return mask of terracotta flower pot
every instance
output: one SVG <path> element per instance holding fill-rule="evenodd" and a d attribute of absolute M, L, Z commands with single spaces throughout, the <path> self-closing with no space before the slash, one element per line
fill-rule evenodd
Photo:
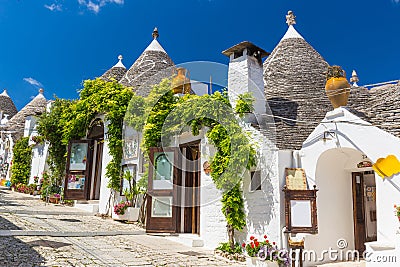
<path fill-rule="evenodd" d="M 57 204 L 59 203 L 59 198 L 55 197 L 50 197 L 49 200 L 50 203 Z"/>
<path fill-rule="evenodd" d="M 334 78 L 334 77 L 329 79 L 326 83 L 325 90 L 328 97 L 331 102 L 332 106 L 335 108 L 337 108 L 341 106 L 346 106 L 348 102 L 348 100 L 350 93 L 350 85 L 345 77 Z"/>
<path fill-rule="evenodd" d="M 327 79 L 325 87 L 325 91 L 333 107 L 337 108 L 341 106 L 346 106 L 347 104 L 350 92 L 350 85 L 347 80 L 345 71 L 339 66 L 329 66 L 327 73 Z"/>

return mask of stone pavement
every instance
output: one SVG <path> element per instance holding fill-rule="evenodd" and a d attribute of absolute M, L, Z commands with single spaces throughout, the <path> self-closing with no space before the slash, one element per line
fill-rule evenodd
<path fill-rule="evenodd" d="M 201 248 L 191 248 L 169 240 L 161 236 L 147 235 L 139 225 L 116 222 L 108 218 L 104 219 L 78 210 L 74 208 L 60 205 L 47 204 L 31 196 L 14 192 L 1 187 L 0 192 L 0 266 L 17 266 L 21 267 L 30 266 L 127 266 L 245 266 L 244 263 L 230 262 L 222 258 L 215 257 L 212 251 Z"/>

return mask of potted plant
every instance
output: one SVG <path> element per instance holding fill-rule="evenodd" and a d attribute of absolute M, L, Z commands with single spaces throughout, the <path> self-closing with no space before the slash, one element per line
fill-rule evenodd
<path fill-rule="evenodd" d="M 250 241 L 242 244 L 242 246 L 246 254 L 247 254 L 246 261 L 247 266 L 272 267 L 285 266 L 290 266 L 289 253 L 285 250 L 279 250 L 275 242 L 270 243 L 265 234 L 263 241 L 258 241 L 258 239 L 253 236 L 250 237 Z"/>
<path fill-rule="evenodd" d="M 61 197 L 59 193 L 55 193 L 49 196 L 49 202 L 51 203 L 58 204 L 60 200 Z"/>
<path fill-rule="evenodd" d="M 124 193 L 126 200 L 119 203 L 114 206 L 114 211 L 111 217 L 116 220 L 138 221 L 140 208 L 136 207 L 138 196 L 143 193 L 143 190 L 139 187 L 128 170 L 122 177 L 128 182 L 128 188 L 124 189 Z"/>

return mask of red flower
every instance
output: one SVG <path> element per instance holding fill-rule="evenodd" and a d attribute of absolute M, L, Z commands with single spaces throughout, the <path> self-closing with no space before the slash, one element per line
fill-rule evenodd
<path fill-rule="evenodd" d="M 269 243 L 269 240 L 266 240 L 266 243 Z"/>
<path fill-rule="evenodd" d="M 258 247 L 259 247 L 259 242 L 255 241 L 255 246 Z"/>
<path fill-rule="evenodd" d="M 250 240 L 254 240 L 255 238 L 256 237 L 252 236 L 251 235 Z"/>
<path fill-rule="evenodd" d="M 267 235 L 264 235 L 264 239 L 267 239 Z"/>
<path fill-rule="evenodd" d="M 273 242 L 273 246 L 274 245 L 277 243 Z"/>
<path fill-rule="evenodd" d="M 251 248 L 255 249 L 253 248 L 255 247 L 254 243 L 251 243 Z"/>
<path fill-rule="evenodd" d="M 245 243 L 242 243 L 242 244 L 243 249 L 246 245 Z"/>

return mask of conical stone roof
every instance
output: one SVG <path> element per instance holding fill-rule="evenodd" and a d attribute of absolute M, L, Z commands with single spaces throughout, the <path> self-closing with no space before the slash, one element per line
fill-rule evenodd
<path fill-rule="evenodd" d="M 100 78 L 107 81 L 113 81 L 111 80 L 120 81 L 126 72 L 127 71 L 126 68 L 122 62 L 122 60 L 123 58 L 121 54 L 118 58 L 119 61 L 111 68 L 104 73 Z"/>
<path fill-rule="evenodd" d="M 382 129 L 400 138 L 400 110 L 398 106 L 400 99 L 400 81 L 396 84 L 390 84 L 374 87 L 369 90 L 369 98 L 365 105 L 362 105 L 363 109 L 362 111 L 367 115 L 368 121 Z"/>
<path fill-rule="evenodd" d="M 17 140 L 23 136 L 24 132 L 25 121 L 28 116 L 39 116 L 45 111 L 47 102 L 43 94 L 43 90 L 40 88 L 39 94 L 34 98 L 12 118 L 8 122 L 6 126 L 6 130 L 16 132 L 12 134 L 14 140 Z"/>
<path fill-rule="evenodd" d="M 308 124 L 295 121 L 297 120 L 320 122 L 328 111 L 333 109 L 325 93 L 325 89 L 326 75 L 328 64 L 318 52 L 308 43 L 304 39 L 294 28 L 294 17 L 293 20 L 288 22 L 289 27 L 286 33 L 264 63 L 264 77 L 265 95 L 272 112 L 275 117 L 276 137 L 276 144 L 279 149 L 300 149 L 303 143 L 312 131 L 314 127 Z M 280 117 L 287 118 L 282 120 Z"/>
<path fill-rule="evenodd" d="M 7 93 L 8 92 L 4 89 L 3 93 L 0 94 L 0 110 L 3 111 L 3 114 L 7 114 L 8 115 L 8 119 L 11 119 L 16 113 L 17 115 L 17 110 L 14 103 Z M 0 120 L 2 119 L 1 117 Z"/>
<path fill-rule="evenodd" d="M 160 44 L 157 39 L 158 37 L 158 32 L 156 28 L 153 32 L 153 40 L 150 44 L 144 51 L 125 74 L 119 83 L 132 88 L 139 95 L 143 96 L 147 96 L 151 89 L 151 85 L 159 84 L 163 78 L 168 77 L 172 75 L 172 71 L 169 71 L 169 68 L 173 67 L 174 63 Z M 139 89 L 139 87 L 144 85 L 147 85 L 145 86 Z"/>

